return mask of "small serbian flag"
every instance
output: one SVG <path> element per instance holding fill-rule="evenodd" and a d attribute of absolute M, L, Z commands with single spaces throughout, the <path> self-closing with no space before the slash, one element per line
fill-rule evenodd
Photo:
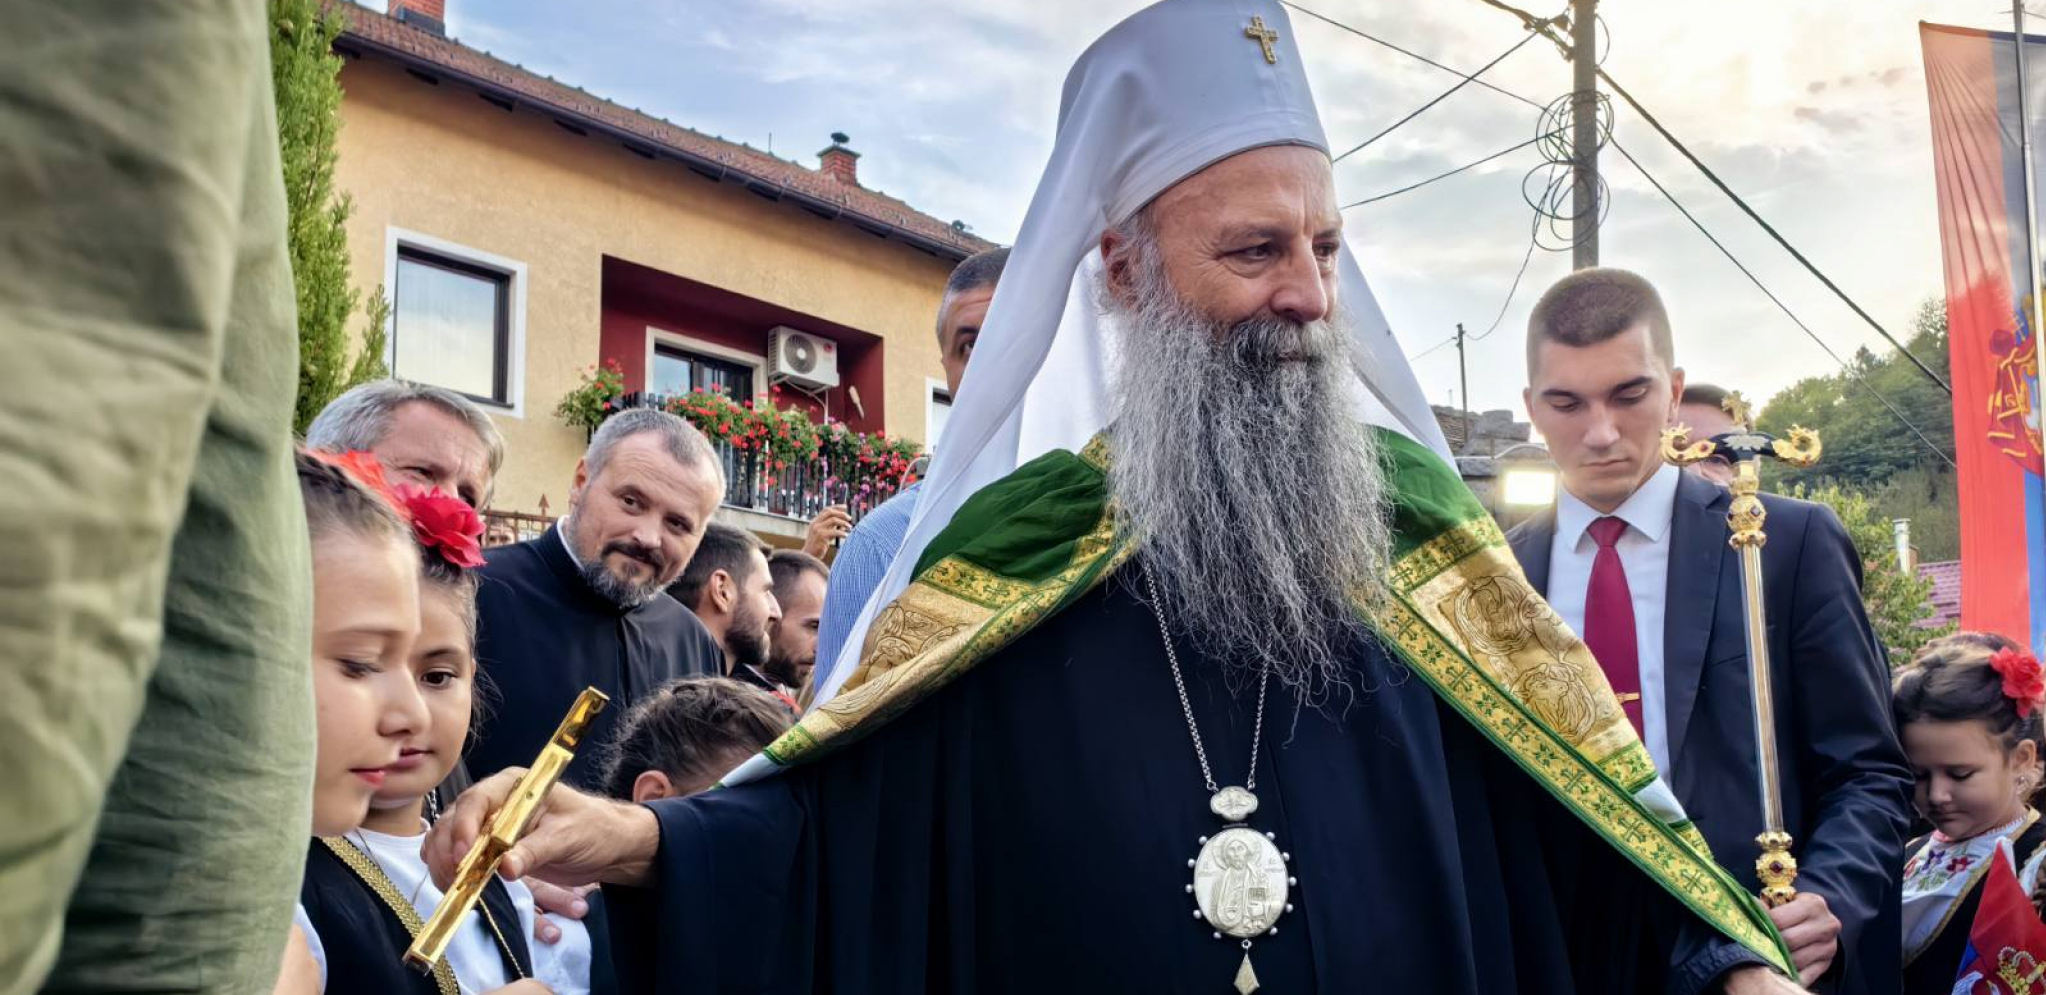
<path fill-rule="evenodd" d="M 2046 930 L 2014 873 L 2008 842 L 2000 846 L 2001 859 L 1992 859 L 1981 886 L 1981 898 L 1952 995 L 2046 995 Z"/>

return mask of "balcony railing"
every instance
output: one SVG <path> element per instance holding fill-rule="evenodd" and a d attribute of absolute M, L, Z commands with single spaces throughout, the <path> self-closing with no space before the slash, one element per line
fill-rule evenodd
<path fill-rule="evenodd" d="M 556 521 L 556 517 L 545 514 L 536 514 L 490 508 L 486 508 L 481 514 L 485 523 L 485 547 L 491 547 L 526 541 L 538 538 Z"/>
<path fill-rule="evenodd" d="M 708 433 L 726 479 L 725 506 L 802 520 L 814 518 L 823 508 L 835 504 L 845 506 L 855 521 L 899 492 L 907 483 L 906 476 L 895 468 L 893 460 L 881 459 L 865 462 L 838 446 L 838 466 L 833 466 L 832 445 L 808 459 L 780 460 L 758 446 L 744 446 Z M 674 410 L 677 397 L 637 391 L 620 399 L 620 408 L 647 407 Z"/>

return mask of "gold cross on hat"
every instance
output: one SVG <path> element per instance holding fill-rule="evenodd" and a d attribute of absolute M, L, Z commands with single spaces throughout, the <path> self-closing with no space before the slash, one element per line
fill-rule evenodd
<path fill-rule="evenodd" d="M 1269 64 L 1275 64 L 1277 60 L 1273 43 L 1279 40 L 1280 36 L 1277 32 L 1267 28 L 1261 16 L 1253 16 L 1250 25 L 1244 28 L 1244 36 L 1258 42 L 1265 60 Z"/>

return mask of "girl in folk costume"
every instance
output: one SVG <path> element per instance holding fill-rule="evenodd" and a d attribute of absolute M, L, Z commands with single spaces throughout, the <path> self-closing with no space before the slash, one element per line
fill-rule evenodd
<path fill-rule="evenodd" d="M 535 994 L 583 995 L 591 990 L 592 946 L 590 933 L 580 922 L 566 921 L 556 944 L 531 944 L 536 915 L 531 894 L 523 884 L 492 879 L 435 972 L 420 974 L 403 965 L 402 954 L 442 898 L 419 854 L 425 831 L 439 807 L 435 788 L 459 761 L 472 724 L 477 673 L 474 648 L 476 578 L 468 569 L 481 565 L 482 521 L 465 503 L 441 493 L 401 483 L 388 492 L 417 542 L 407 544 L 407 567 L 417 579 L 416 642 L 387 671 L 412 687 L 424 706 L 415 715 L 389 715 L 377 731 L 398 744 L 358 826 L 330 827 L 311 842 L 301 900 L 308 943 L 322 970 L 324 992 Z"/>
<path fill-rule="evenodd" d="M 299 452 L 297 471 L 312 549 L 313 627 L 311 650 L 317 725 L 311 825 L 315 835 L 347 833 L 362 823 L 374 795 L 400 756 L 406 737 L 426 721 L 426 708 L 406 666 L 419 628 L 418 554 L 410 530 L 392 506 L 364 481 L 382 479 L 372 463 L 367 471 Z M 312 945 L 310 925 L 301 907 L 291 931 L 277 988 L 279 995 L 318 992 L 325 981 Z"/>
<path fill-rule="evenodd" d="M 2046 848 L 2046 826 L 2029 802 L 2041 779 L 2041 705 L 2046 689 L 2038 661 L 2016 643 L 1996 634 L 1965 632 L 1932 641 L 1894 678 L 1893 705 L 1905 748 L 1917 777 L 1915 804 L 1936 831 L 1909 845 L 1902 892 L 1906 995 L 1951 992 L 1980 900 L 1980 883 L 1994 859 L 2027 869 L 2020 882 L 2031 891 Z"/>

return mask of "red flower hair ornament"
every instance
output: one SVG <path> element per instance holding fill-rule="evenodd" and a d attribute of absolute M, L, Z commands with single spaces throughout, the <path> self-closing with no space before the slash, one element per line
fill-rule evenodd
<path fill-rule="evenodd" d="M 391 485 L 381 463 L 373 453 L 358 450 L 339 454 L 318 450 L 307 450 L 313 457 L 338 469 L 391 506 L 412 528 L 416 539 L 421 545 L 433 550 L 451 565 L 472 570 L 485 564 L 480 548 L 485 526 L 475 511 L 465 503 L 440 491 L 406 483 Z"/>
<path fill-rule="evenodd" d="M 2002 692 L 2013 701 L 2020 719 L 2026 717 L 2046 699 L 2046 679 L 2042 679 L 2041 664 L 2031 653 L 2007 648 L 1998 651 L 1991 656 L 1989 665 L 2003 677 Z"/>
<path fill-rule="evenodd" d="M 308 453 L 320 461 L 341 470 L 358 484 L 373 493 L 402 514 L 403 506 L 386 478 L 382 464 L 372 452 L 358 450 L 339 453 L 309 448 Z"/>
<path fill-rule="evenodd" d="M 472 569 L 484 566 L 485 560 L 481 553 L 481 541 L 485 528 L 480 516 L 466 503 L 437 490 L 401 483 L 394 488 L 400 507 L 411 522 L 416 538 L 423 546 L 432 549 L 448 563 L 459 568 Z"/>

